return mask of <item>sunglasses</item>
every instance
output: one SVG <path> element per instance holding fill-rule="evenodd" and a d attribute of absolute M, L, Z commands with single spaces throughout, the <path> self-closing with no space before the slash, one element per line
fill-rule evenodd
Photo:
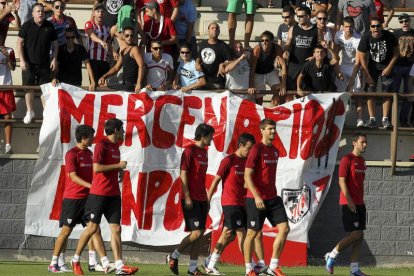
<path fill-rule="evenodd" d="M 282 19 L 289 19 L 291 17 L 289 16 L 282 16 Z"/>
<path fill-rule="evenodd" d="M 6 5 L 6 2 L 0 2 L 1 5 Z"/>
<path fill-rule="evenodd" d="M 65 8 L 65 6 L 59 5 L 53 7 L 56 9 L 59 10 L 64 10 Z"/>
<path fill-rule="evenodd" d="M 132 34 L 124 34 L 124 36 L 127 38 L 135 36 Z"/>
<path fill-rule="evenodd" d="M 370 25 L 370 27 L 374 29 L 375 28 L 381 28 L 382 26 L 382 24 L 377 24 L 373 25 Z"/>
<path fill-rule="evenodd" d="M 160 51 L 164 48 L 160 47 L 152 47 L 152 49 L 156 51 L 160 50 Z"/>
<path fill-rule="evenodd" d="M 303 18 L 307 15 L 297 15 L 298 18 Z"/>
<path fill-rule="evenodd" d="M 318 17 L 317 19 L 322 21 L 326 21 L 328 19 L 325 17 Z"/>
<path fill-rule="evenodd" d="M 261 39 L 261 42 L 269 42 L 271 40 L 267 39 Z"/>
<path fill-rule="evenodd" d="M 75 36 L 66 36 L 67 41 L 69 39 L 75 39 Z"/>
<path fill-rule="evenodd" d="M 184 51 L 180 51 L 181 54 L 190 54 L 190 52 Z"/>
<path fill-rule="evenodd" d="M 406 19 L 403 20 L 400 20 L 399 22 L 400 24 L 404 23 L 408 23 L 410 21 Z"/>

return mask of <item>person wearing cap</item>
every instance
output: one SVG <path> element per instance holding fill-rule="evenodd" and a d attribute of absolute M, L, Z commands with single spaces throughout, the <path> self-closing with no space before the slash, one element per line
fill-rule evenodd
<path fill-rule="evenodd" d="M 180 7 L 179 6 L 179 0 L 165 0 L 156 2 L 159 4 L 159 10 L 162 15 L 169 18 L 175 23 L 178 18 L 179 14 Z M 136 10 L 139 11 L 143 9 L 146 3 L 154 1 L 155 0 L 143 0 L 139 1 L 136 1 Z"/>
<path fill-rule="evenodd" d="M 151 41 L 156 40 L 161 41 L 165 53 L 172 54 L 172 46 L 177 43 L 176 30 L 173 21 L 169 18 L 165 16 L 160 13 L 160 7 L 157 1 L 151 1 L 146 3 L 145 3 L 143 8 L 144 10 L 145 16 L 143 20 L 143 25 L 142 29 L 138 28 L 138 32 L 139 32 L 142 38 L 141 42 L 147 47 L 146 51 L 150 52 Z"/>
<path fill-rule="evenodd" d="M 94 6 L 93 15 L 93 19 L 85 23 L 85 32 L 88 38 L 88 49 L 89 57 L 94 77 L 94 82 L 98 83 L 99 79 L 107 72 L 109 71 L 110 67 L 108 61 L 110 55 L 113 56 L 111 43 L 109 43 L 110 39 L 110 28 L 104 24 L 104 12 L 105 8 L 102 3 L 99 3 Z"/>
<path fill-rule="evenodd" d="M 408 84 L 410 76 L 409 75 L 410 71 L 413 66 L 414 62 L 414 30 L 410 26 L 411 21 L 409 15 L 403 12 L 398 18 L 399 23 L 401 28 L 394 31 L 394 34 L 398 42 L 399 47 L 399 57 L 394 67 L 394 91 L 399 92 L 401 87 L 401 83 L 403 80 L 403 93 L 409 93 L 410 90 Z M 400 125 L 403 127 L 409 127 L 408 117 L 410 110 L 410 104 L 407 98 L 405 96 L 402 100 L 401 109 L 399 117 Z"/>

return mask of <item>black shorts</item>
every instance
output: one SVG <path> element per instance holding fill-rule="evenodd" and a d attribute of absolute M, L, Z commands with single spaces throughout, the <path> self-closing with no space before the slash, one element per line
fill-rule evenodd
<path fill-rule="evenodd" d="M 62 204 L 62 208 L 60 216 L 59 227 L 62 227 L 63 225 L 67 226 L 71 228 L 75 227 L 78 224 L 82 224 L 85 228 L 86 224 L 86 221 L 82 218 L 84 217 L 85 205 L 87 198 L 79 199 L 74 199 L 64 198 Z"/>
<path fill-rule="evenodd" d="M 355 231 L 364 230 L 366 229 L 366 209 L 365 205 L 356 205 L 356 213 L 354 213 L 349 209 L 348 205 L 342 205 L 341 208 L 342 218 L 344 229 L 347 232 L 351 232 Z"/>
<path fill-rule="evenodd" d="M 275 199 L 264 200 L 265 209 L 261 210 L 257 209 L 254 198 L 246 198 L 247 225 L 247 228 L 253 230 L 258 231 L 262 230 L 264 222 L 267 217 L 272 226 L 276 226 L 276 225 L 284 222 L 288 222 L 288 220 L 281 196 L 280 198 L 278 195 Z"/>
<path fill-rule="evenodd" d="M 110 67 L 108 62 L 104 61 L 94 60 L 90 60 L 91 69 L 92 69 L 94 75 L 95 83 L 98 84 L 99 79 L 107 72 L 109 71 Z"/>
<path fill-rule="evenodd" d="M 87 221 L 91 221 L 97 224 L 100 224 L 103 215 L 104 215 L 109 224 L 120 224 L 121 218 L 121 196 L 105 196 L 90 194 L 86 202 L 85 207 L 85 213 L 84 217 Z"/>
<path fill-rule="evenodd" d="M 25 85 L 40 85 L 51 82 L 51 74 L 50 65 L 48 64 L 43 65 L 27 64 L 29 68 L 25 71 L 22 70 L 22 84 Z"/>
<path fill-rule="evenodd" d="M 223 226 L 224 226 L 231 230 L 236 230 L 242 228 L 246 229 L 246 211 L 244 207 L 243 206 L 235 205 L 231 205 L 227 206 L 222 206 L 224 217 L 224 221 Z"/>
<path fill-rule="evenodd" d="M 386 76 L 381 76 L 382 72 L 382 70 L 377 70 L 373 68 L 369 68 L 371 76 L 374 80 L 374 84 L 372 85 L 366 85 L 366 91 L 369 92 L 377 92 L 378 80 L 378 78 L 381 78 L 382 88 L 382 92 L 393 92 L 394 88 L 393 85 L 394 79 L 394 75 L 393 71 L 390 75 Z"/>
<path fill-rule="evenodd" d="M 185 223 L 185 231 L 205 230 L 205 226 L 207 217 L 209 210 L 209 205 L 207 201 L 199 201 L 193 200 L 193 205 L 192 209 L 189 209 L 185 208 L 185 201 L 181 200 L 182 207 Z"/>

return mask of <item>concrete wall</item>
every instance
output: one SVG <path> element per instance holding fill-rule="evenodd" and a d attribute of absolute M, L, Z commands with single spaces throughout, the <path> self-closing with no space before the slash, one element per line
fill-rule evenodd
<path fill-rule="evenodd" d="M 414 240 L 414 169 L 400 170 L 397 176 L 389 176 L 389 169 L 381 167 L 368 167 L 366 182 L 366 202 L 368 213 L 368 224 L 362 252 L 363 262 L 375 265 L 394 264 L 413 264 Z M 0 260 L 17 259 L 18 247 L 24 240 L 24 221 L 27 192 L 29 188 L 35 160 L 0 159 Z M 310 263 L 315 264 L 322 263 L 322 258 L 325 253 L 331 250 L 344 234 L 341 221 L 338 204 L 339 190 L 337 182 L 337 172 L 335 172 L 331 188 L 321 210 L 317 216 L 310 231 Z M 50 259 L 54 238 L 36 237 L 30 236 L 22 251 L 23 259 L 46 260 Z M 124 256 L 132 256 L 138 261 L 162 262 L 164 253 L 150 253 L 146 247 L 133 248 L 125 245 L 124 250 L 129 251 Z M 348 251 L 339 257 L 339 263 L 347 263 Z M 76 241 L 70 241 L 67 249 L 73 249 Z M 203 252 L 207 252 L 208 243 L 206 240 Z M 163 247 L 161 251 L 167 251 L 172 248 Z M 156 259 L 149 259 L 152 255 Z"/>

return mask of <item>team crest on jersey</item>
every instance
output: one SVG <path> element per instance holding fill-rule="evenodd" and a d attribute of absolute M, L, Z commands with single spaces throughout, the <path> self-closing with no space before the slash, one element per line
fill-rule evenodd
<path fill-rule="evenodd" d="M 67 219 L 68 224 L 71 224 L 72 223 L 72 219 L 68 218 L 70 219 Z"/>
<path fill-rule="evenodd" d="M 199 225 L 199 221 L 195 221 L 194 224 L 197 228 Z"/>
<path fill-rule="evenodd" d="M 94 214 L 92 212 L 90 215 L 91 220 L 92 219 L 94 218 Z"/>
<path fill-rule="evenodd" d="M 287 216 L 290 222 L 297 223 L 303 219 L 308 212 L 311 202 L 311 192 L 308 186 L 304 185 L 302 189 L 283 189 L 282 192 L 283 203 L 284 203 Z"/>
<path fill-rule="evenodd" d="M 164 0 L 158 0 L 156 1 L 160 4 L 163 4 L 164 2 Z"/>
<path fill-rule="evenodd" d="M 106 3 L 106 8 L 108 12 L 109 13 L 113 14 L 117 14 L 120 9 L 121 8 L 123 4 L 123 0 L 107 0 Z"/>
<path fill-rule="evenodd" d="M 236 223 L 238 226 L 241 226 L 241 220 L 237 220 Z"/>
<path fill-rule="evenodd" d="M 214 50 L 210 48 L 206 48 L 201 51 L 201 55 L 203 62 L 203 63 L 208 64 L 212 64 L 215 60 L 216 56 Z"/>
<path fill-rule="evenodd" d="M 359 226 L 359 222 L 357 221 L 358 222 L 354 222 L 354 226 L 357 228 Z"/>
<path fill-rule="evenodd" d="M 252 221 L 250 222 L 251 226 L 255 226 L 255 221 Z"/>

